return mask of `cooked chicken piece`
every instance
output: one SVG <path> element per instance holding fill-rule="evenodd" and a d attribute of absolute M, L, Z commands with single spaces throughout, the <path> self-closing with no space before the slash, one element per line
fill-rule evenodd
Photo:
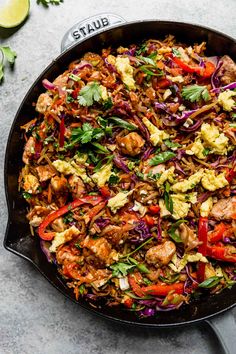
<path fill-rule="evenodd" d="M 54 191 L 57 192 L 62 192 L 67 189 L 67 179 L 63 176 L 60 177 L 56 176 L 51 179 L 51 185 Z"/>
<path fill-rule="evenodd" d="M 66 86 L 68 80 L 68 76 L 67 72 L 63 74 L 58 76 L 53 82 L 53 84 L 62 88 L 62 87 Z"/>
<path fill-rule="evenodd" d="M 46 181 L 52 177 L 55 176 L 56 172 L 56 170 L 48 164 L 49 165 L 40 165 L 37 167 L 36 168 L 39 178 L 40 182 L 42 182 Z"/>
<path fill-rule="evenodd" d="M 49 214 L 52 210 L 48 208 L 40 206 L 35 206 L 26 216 L 29 221 L 30 219 L 29 223 L 34 227 L 35 227 L 39 226 L 45 217 L 45 216 Z"/>
<path fill-rule="evenodd" d="M 30 137 L 26 143 L 24 149 L 23 158 L 23 162 L 26 164 L 28 164 L 30 159 L 34 156 L 35 150 L 35 139 L 34 137 Z"/>
<path fill-rule="evenodd" d="M 221 199 L 213 205 L 213 207 L 211 211 L 210 216 L 216 219 L 217 220 L 228 220 L 235 219 L 236 217 L 236 196 L 234 197 L 227 198 L 225 199 Z"/>
<path fill-rule="evenodd" d="M 57 262 L 60 264 L 71 262 L 76 262 L 81 263 L 79 262 L 83 261 L 83 256 L 80 255 L 80 251 L 77 249 L 76 251 L 75 246 L 72 250 L 71 246 L 66 245 L 62 245 L 64 246 L 59 247 L 56 253 Z"/>
<path fill-rule="evenodd" d="M 84 241 L 81 242 L 81 247 L 84 247 L 88 249 L 94 253 L 96 257 L 98 257 L 100 261 L 101 261 L 107 265 L 109 265 L 115 261 L 116 260 L 118 260 L 117 253 L 114 249 L 113 251 L 112 248 L 109 242 L 103 237 L 96 239 L 92 239 L 88 236 L 87 236 Z"/>
<path fill-rule="evenodd" d="M 149 200 L 149 196 L 152 195 L 153 195 L 153 197 L 157 196 L 158 194 L 157 190 L 154 190 L 153 186 L 150 184 L 146 182 L 141 182 L 137 188 L 135 189 L 134 194 L 134 199 L 139 202 L 142 203 L 146 203 L 147 200 Z"/>
<path fill-rule="evenodd" d="M 151 247 L 147 252 L 145 258 L 147 262 L 147 263 L 152 264 L 156 266 L 163 265 L 167 265 L 171 260 L 176 251 L 176 247 L 174 243 L 171 241 L 165 241 L 164 243 L 157 246 Z"/>
<path fill-rule="evenodd" d="M 38 179 L 34 176 L 35 175 L 29 174 L 25 176 L 24 177 L 23 189 L 27 192 L 32 194 L 36 194 L 38 192 L 38 188 L 40 185 Z"/>
<path fill-rule="evenodd" d="M 224 62 L 223 63 L 218 73 L 218 77 L 219 77 L 222 83 L 222 84 L 226 85 L 231 83 L 232 82 L 236 81 L 236 64 L 229 56 L 225 55 L 220 59 Z"/>
<path fill-rule="evenodd" d="M 97 66 L 100 62 L 103 63 L 103 60 L 101 56 L 95 53 L 89 52 L 84 55 L 83 60 L 90 62 L 93 66 Z"/>
<path fill-rule="evenodd" d="M 193 249 L 198 246 L 198 241 L 197 236 L 192 229 L 188 227 L 185 223 L 181 223 L 183 224 L 180 224 L 178 230 L 175 232 L 179 233 L 179 235 L 185 246 L 186 251 L 189 251 Z"/>
<path fill-rule="evenodd" d="M 102 231 L 100 235 L 105 237 L 107 239 L 113 244 L 115 245 L 119 244 L 124 243 L 127 238 L 129 235 L 129 230 L 135 228 L 135 224 L 130 224 L 126 223 L 126 224 L 122 226 L 112 225 L 107 225 Z"/>
<path fill-rule="evenodd" d="M 52 229 L 57 232 L 61 232 L 65 231 L 66 227 L 66 225 L 64 223 L 62 218 L 58 218 L 52 222 L 51 225 Z"/>
<path fill-rule="evenodd" d="M 80 177 L 73 175 L 71 177 L 70 175 L 68 182 L 71 188 L 72 195 L 74 199 L 79 198 L 85 193 L 85 187 L 83 182 Z"/>
<path fill-rule="evenodd" d="M 122 153 L 125 154 L 132 156 L 138 155 L 141 151 L 141 148 L 144 146 L 145 142 L 143 138 L 137 133 L 135 132 L 133 132 L 123 137 L 119 137 L 117 138 L 117 142 L 119 146 Z"/>
<path fill-rule="evenodd" d="M 38 111 L 40 113 L 44 114 L 51 105 L 53 101 L 51 97 L 46 93 L 42 93 L 38 98 L 36 106 L 36 111 Z"/>

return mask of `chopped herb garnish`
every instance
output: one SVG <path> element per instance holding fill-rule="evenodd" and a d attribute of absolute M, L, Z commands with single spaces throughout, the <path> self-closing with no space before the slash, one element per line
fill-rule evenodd
<path fill-rule="evenodd" d="M 150 76 L 163 76 L 164 74 L 162 70 L 158 68 L 150 66 L 151 65 L 144 65 L 139 68 L 139 69 L 145 73 L 146 74 Z"/>
<path fill-rule="evenodd" d="M 73 74 L 71 74 L 69 75 L 69 79 L 70 79 L 76 82 L 80 81 L 82 79 L 80 77 Z"/>
<path fill-rule="evenodd" d="M 70 103 L 75 102 L 74 98 L 72 96 L 68 95 L 67 95 L 66 99 L 66 103 Z"/>
<path fill-rule="evenodd" d="M 106 111 L 107 110 L 113 107 L 113 103 L 111 97 L 110 97 L 104 102 L 103 107 Z"/>
<path fill-rule="evenodd" d="M 135 268 L 135 265 L 131 265 L 126 263 L 121 262 L 111 265 L 110 267 L 112 270 L 113 271 L 112 274 L 113 277 L 123 277 L 127 275 L 131 270 Z"/>
<path fill-rule="evenodd" d="M 117 175 L 113 174 L 112 174 L 109 179 L 108 183 L 110 184 L 108 185 L 116 185 L 119 181 L 119 177 Z"/>
<path fill-rule="evenodd" d="M 88 84 L 81 89 L 77 98 L 80 105 L 85 106 L 89 106 L 93 105 L 94 102 L 99 102 L 102 96 L 102 90 L 100 86 L 97 82 L 93 82 Z"/>
<path fill-rule="evenodd" d="M 191 102 L 196 102 L 202 99 L 205 101 L 207 101 L 211 98 L 207 88 L 206 86 L 192 85 L 190 86 L 185 86 L 182 90 L 182 96 L 185 100 L 189 100 Z"/>
<path fill-rule="evenodd" d="M 29 199 L 33 198 L 32 197 L 32 194 L 31 194 L 27 192 L 23 192 L 22 195 L 26 200 Z"/>
<path fill-rule="evenodd" d="M 156 66 L 156 64 L 152 58 L 148 57 L 139 56 L 136 58 L 140 60 L 141 61 L 142 61 L 147 64 L 154 66 Z"/>
<path fill-rule="evenodd" d="M 92 142 L 92 145 L 97 149 L 99 153 L 108 154 L 110 154 L 110 151 L 104 146 L 96 142 Z"/>
<path fill-rule="evenodd" d="M 178 274 L 174 275 L 173 277 L 169 278 L 164 277 L 160 275 L 159 278 L 162 282 L 169 284 L 175 283 L 179 278 L 180 275 Z"/>
<path fill-rule="evenodd" d="M 82 128 L 80 127 L 73 129 L 71 135 L 71 142 L 66 145 L 65 148 L 68 149 L 72 148 L 77 144 L 85 144 L 95 140 L 99 140 L 105 135 L 103 129 L 99 128 L 93 128 L 91 124 L 89 123 L 83 123 Z"/>
<path fill-rule="evenodd" d="M 136 173 L 137 177 L 141 179 L 142 180 L 144 180 L 144 174 L 139 171 L 136 171 Z"/>
<path fill-rule="evenodd" d="M 139 55 L 143 54 L 147 49 L 146 43 L 143 43 L 140 47 L 140 49 L 136 51 L 136 54 Z"/>
<path fill-rule="evenodd" d="M 74 221 L 73 217 L 73 213 L 72 212 L 68 212 L 63 218 L 63 222 L 66 224 L 68 224 Z"/>
<path fill-rule="evenodd" d="M 204 156 L 207 156 L 209 154 L 211 150 L 208 148 L 204 148 L 204 150 L 202 152 Z"/>
<path fill-rule="evenodd" d="M 176 156 L 176 154 L 171 151 L 166 151 L 161 153 L 160 153 L 152 158 L 149 162 L 149 165 L 154 166 L 158 165 L 167 161 Z"/>
<path fill-rule="evenodd" d="M 146 274 L 150 273 L 146 266 L 144 264 L 140 263 L 133 258 L 129 257 L 128 256 L 128 261 L 129 261 L 135 265 L 139 270 L 142 273 L 146 273 Z"/>

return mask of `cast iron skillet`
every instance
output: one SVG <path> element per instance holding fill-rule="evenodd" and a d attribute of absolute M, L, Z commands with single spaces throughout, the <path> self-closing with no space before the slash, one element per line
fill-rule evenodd
<path fill-rule="evenodd" d="M 130 43 L 136 43 L 149 38 L 161 38 L 168 34 L 173 34 L 180 40 L 190 44 L 203 41 L 207 41 L 207 56 L 228 54 L 236 60 L 236 40 L 211 29 L 190 24 L 174 22 L 150 20 L 152 21 L 142 21 L 120 25 L 108 30 L 99 33 L 73 46 L 62 54 L 48 66 L 31 87 L 24 99 L 15 117 L 9 136 L 5 158 L 5 188 L 9 214 L 9 218 L 4 243 L 6 249 L 28 260 L 47 278 L 49 282 L 66 296 L 75 302 L 74 295 L 71 290 L 64 283 L 58 274 L 55 266 L 48 263 L 40 248 L 38 237 L 31 238 L 28 222 L 25 217 L 27 205 L 18 192 L 18 172 L 22 166 L 23 141 L 20 127 L 35 116 L 34 108 L 31 102 L 36 102 L 38 95 L 44 91 L 41 82 L 44 77 L 51 81 L 64 71 L 70 62 L 79 58 L 88 51 L 99 51 L 105 47 L 111 46 L 115 47 L 120 45 L 124 46 Z M 211 296 L 204 296 L 200 299 L 175 311 L 159 314 L 155 318 L 138 319 L 134 313 L 115 308 L 103 307 L 102 305 L 96 309 L 92 308 L 89 304 L 81 299 L 77 302 L 80 306 L 104 317 L 125 323 L 151 327 L 160 327 L 175 326 L 197 322 L 211 317 L 233 307 L 236 302 L 236 288 L 234 287 L 230 290 L 228 289 L 217 295 Z"/>

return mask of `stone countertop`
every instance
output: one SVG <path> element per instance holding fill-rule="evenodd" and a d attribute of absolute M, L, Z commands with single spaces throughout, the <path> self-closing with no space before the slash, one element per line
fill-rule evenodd
<path fill-rule="evenodd" d="M 100 354 L 148 353 L 183 354 L 201 354 L 217 352 L 212 336 L 203 326 L 194 326 L 175 329 L 150 330 L 124 327 L 97 317 L 85 311 L 67 299 L 55 289 L 27 262 L 4 250 L 2 245 L 7 219 L 7 211 L 4 190 L 3 172 L 0 178 L 0 284 L 0 354 Z M 180 0 L 176 1 L 170 0 L 145 1 L 125 0 L 114 1 L 102 0 L 98 2 L 93 0 L 66 0 L 59 6 L 51 6 L 47 9 L 36 4 L 36 0 L 31 0 L 31 8 L 29 17 L 24 26 L 9 35 L 0 30 L 0 44 L 9 45 L 19 54 L 13 72 L 6 68 L 5 73 L 6 80 L 0 87 L 0 130 L 2 134 L 0 145 L 0 167 L 3 171 L 6 140 L 15 114 L 17 109 L 30 86 L 41 72 L 60 52 L 60 42 L 66 30 L 79 20 L 104 12 L 109 12 L 120 15 L 129 21 L 140 19 L 158 19 L 182 21 L 205 25 L 224 32 L 236 38 L 235 14 L 236 8 L 236 0 Z"/>

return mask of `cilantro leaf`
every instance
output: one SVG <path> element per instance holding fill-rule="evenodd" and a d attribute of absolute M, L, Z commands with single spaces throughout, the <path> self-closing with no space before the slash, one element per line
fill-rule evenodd
<path fill-rule="evenodd" d="M 119 177 L 117 175 L 113 174 L 112 174 L 109 179 L 108 184 L 110 185 L 114 185 L 118 184 L 119 180 Z"/>
<path fill-rule="evenodd" d="M 76 128 L 72 130 L 71 137 L 71 142 L 64 146 L 68 149 L 72 148 L 77 144 L 84 144 L 88 143 L 92 141 L 101 139 L 105 134 L 102 128 L 93 128 L 91 124 L 89 123 L 85 123 L 80 127 Z"/>
<path fill-rule="evenodd" d="M 192 85 L 191 86 L 187 86 L 182 89 L 182 96 L 185 100 L 189 100 L 191 102 L 196 102 L 203 98 L 204 101 L 208 101 L 210 98 L 210 96 L 208 90 L 206 86 Z"/>
<path fill-rule="evenodd" d="M 4 59 L 5 59 L 10 63 L 8 64 L 13 65 L 17 56 L 16 52 L 14 51 L 9 47 L 0 46 L 0 53 L 1 51 L 2 59 L 0 61 L 0 83 L 4 77 Z"/>
<path fill-rule="evenodd" d="M 0 48 L 4 56 L 7 60 L 9 63 L 13 65 L 15 61 L 15 59 L 17 56 L 16 52 L 10 49 L 12 48 L 8 47 L 5 47 L 1 46 Z"/>
<path fill-rule="evenodd" d="M 140 46 L 139 50 L 136 51 L 136 54 L 139 55 L 143 53 L 147 50 L 147 46 L 146 43 L 144 43 Z"/>
<path fill-rule="evenodd" d="M 139 56 L 136 58 L 140 60 L 141 61 L 142 61 L 147 64 L 154 66 L 156 66 L 156 64 L 152 58 L 148 57 Z"/>
<path fill-rule="evenodd" d="M 152 158 L 149 162 L 149 165 L 154 166 L 158 165 L 167 161 L 176 156 L 176 154 L 171 151 L 166 151 L 161 153 L 160 153 Z"/>
<path fill-rule="evenodd" d="M 104 102 L 103 107 L 106 111 L 107 110 L 113 107 L 113 102 L 111 98 L 112 97 L 108 97 L 108 99 Z"/>
<path fill-rule="evenodd" d="M 114 277 L 123 277 L 127 275 L 129 271 L 130 271 L 136 267 L 136 265 L 131 265 L 126 263 L 121 262 L 114 264 L 109 267 L 113 270 L 112 275 Z"/>
<path fill-rule="evenodd" d="M 101 99 L 102 95 L 102 90 L 100 86 L 97 82 L 93 82 L 88 84 L 81 89 L 77 98 L 80 105 L 85 106 L 91 106 L 94 102 L 98 102 Z"/>
<path fill-rule="evenodd" d="M 41 4 L 46 7 L 49 7 L 50 3 L 52 5 L 60 5 L 61 2 L 62 4 L 63 0 L 37 0 L 37 4 Z"/>

